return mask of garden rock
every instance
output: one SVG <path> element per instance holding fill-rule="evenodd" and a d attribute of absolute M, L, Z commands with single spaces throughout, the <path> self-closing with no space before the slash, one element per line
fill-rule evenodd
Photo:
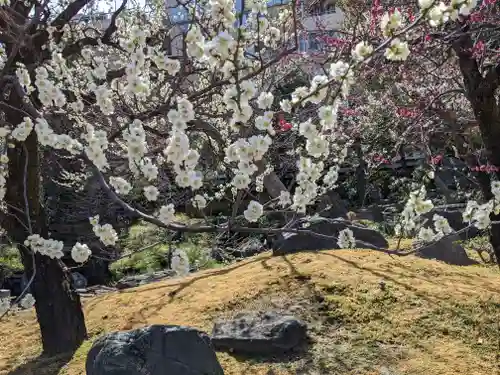
<path fill-rule="evenodd" d="M 360 209 L 356 211 L 355 210 L 356 220 L 366 220 L 378 223 L 380 223 L 384 221 L 384 219 L 382 211 L 378 206 L 375 205 L 370 207 Z"/>
<path fill-rule="evenodd" d="M 321 218 L 304 229 L 313 231 L 322 235 L 326 235 L 336 237 L 332 238 L 318 237 L 313 234 L 301 233 L 284 233 L 279 235 L 272 243 L 273 255 L 283 255 L 302 251 L 338 249 L 337 238 L 340 231 L 347 228 L 352 230 L 358 248 L 376 249 L 379 248 L 388 249 L 388 242 L 381 233 L 377 231 L 358 224 L 354 224 L 348 221 Z M 300 222 L 295 228 L 303 228 Z"/>
<path fill-rule="evenodd" d="M 154 325 L 147 327 L 127 332 L 114 332 L 99 338 L 93 345 L 87 356 L 86 365 L 86 375 L 220 375 L 224 373 L 218 361 L 208 335 L 192 328 L 170 325 Z"/>
<path fill-rule="evenodd" d="M 335 191 L 331 191 L 321 197 L 318 209 L 322 214 L 322 216 L 330 218 L 344 218 L 347 216 L 348 210 L 345 203 L 342 200 L 339 194 Z"/>
<path fill-rule="evenodd" d="M 164 279 L 165 278 L 171 277 L 175 276 L 175 271 L 171 270 L 164 270 L 141 275 L 128 276 L 121 279 L 116 283 L 115 287 L 118 289 L 123 289 L 135 287 Z"/>
<path fill-rule="evenodd" d="M 87 280 L 81 273 L 77 272 L 72 272 L 74 273 L 71 273 L 72 282 L 75 289 L 83 289 L 87 287 L 88 282 Z"/>
<path fill-rule="evenodd" d="M 439 260 L 452 265 L 457 265 L 464 266 L 478 263 L 477 262 L 469 258 L 465 250 L 457 241 L 460 241 L 460 237 L 456 234 L 451 234 L 451 235 L 444 237 L 438 241 L 418 248 L 415 255 L 422 257 L 422 258 Z"/>
<path fill-rule="evenodd" d="M 269 312 L 245 313 L 238 314 L 234 319 L 224 321 L 216 322 L 213 329 L 212 336 L 212 344 L 216 350 L 225 351 L 230 351 L 235 353 L 251 355 L 266 355 L 281 354 L 300 349 L 307 343 L 307 327 L 305 323 L 292 316 L 283 315 L 277 312 L 267 311 Z"/>

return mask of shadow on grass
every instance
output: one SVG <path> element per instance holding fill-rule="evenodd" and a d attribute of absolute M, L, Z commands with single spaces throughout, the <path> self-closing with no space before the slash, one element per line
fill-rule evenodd
<path fill-rule="evenodd" d="M 35 358 L 33 358 L 7 373 L 7 375 L 55 375 L 59 374 L 60 370 L 67 365 L 72 358 L 75 352 L 73 351 L 56 356 L 50 356 L 41 355 Z"/>

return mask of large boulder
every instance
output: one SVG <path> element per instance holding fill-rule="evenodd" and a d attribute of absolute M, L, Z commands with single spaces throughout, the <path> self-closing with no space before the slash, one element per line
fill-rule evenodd
<path fill-rule="evenodd" d="M 215 323 L 212 334 L 212 342 L 216 350 L 225 351 L 229 351 L 241 354 L 270 355 L 281 354 L 300 349 L 307 343 L 307 327 L 305 323 L 292 316 L 283 315 L 279 313 L 270 311 L 271 312 L 243 313 L 239 314 L 233 319 Z"/>
<path fill-rule="evenodd" d="M 294 233 L 290 232 L 279 235 L 272 243 L 273 255 L 283 255 L 303 251 L 319 250 L 338 249 L 339 247 L 337 241 L 339 232 L 347 228 L 352 230 L 358 248 L 375 249 L 379 248 L 388 249 L 388 242 L 381 233 L 373 229 L 368 228 L 359 224 L 354 224 L 348 221 L 323 218 L 319 218 L 309 225 L 308 227 L 304 228 L 320 235 L 320 236 L 309 233 Z M 295 228 L 302 228 L 302 224 L 300 220 Z"/>
<path fill-rule="evenodd" d="M 208 335 L 192 328 L 169 325 L 155 325 L 126 332 L 116 332 L 108 334 L 96 340 L 88 354 L 86 362 L 86 375 L 220 375 L 224 373 L 217 359 Z"/>
<path fill-rule="evenodd" d="M 380 223 L 384 221 L 384 217 L 382 211 L 379 206 L 375 205 L 374 205 L 354 211 L 356 220 L 366 220 L 378 223 Z"/>
<path fill-rule="evenodd" d="M 465 250 L 458 242 L 461 238 L 456 234 L 451 234 L 433 243 L 419 247 L 416 251 L 416 255 L 423 258 L 437 260 L 447 263 L 447 264 L 464 266 L 468 265 L 477 264 L 477 262 L 469 258 Z"/>

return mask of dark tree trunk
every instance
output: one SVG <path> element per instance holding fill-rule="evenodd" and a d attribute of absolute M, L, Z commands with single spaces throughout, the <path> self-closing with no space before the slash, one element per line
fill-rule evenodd
<path fill-rule="evenodd" d="M 57 354 L 75 351 L 87 336 L 85 322 L 79 295 L 74 290 L 71 284 L 69 274 L 60 261 L 51 259 L 45 255 L 35 254 L 35 261 L 36 274 L 31 290 L 36 300 L 36 313 L 41 333 L 43 349 L 44 354 L 51 356 Z M 33 267 L 32 256 L 24 248 L 21 252 L 23 264 L 29 277 L 31 277 Z"/>
<path fill-rule="evenodd" d="M 32 232 L 46 238 L 48 237 L 45 214 L 40 197 L 43 193 L 41 185 L 38 143 L 34 129 L 24 144 L 19 144 L 8 150 L 9 164 L 9 172 L 7 186 L 6 201 L 9 205 L 9 216 L 4 218 L 5 226 L 10 237 L 17 243 L 28 278 L 32 276 L 33 269 L 35 269 L 35 277 L 31 289 L 36 301 L 36 313 L 40 327 L 44 354 L 53 355 L 76 350 L 87 336 L 84 318 L 79 296 L 72 287 L 69 272 L 60 260 L 50 258 L 44 255 L 37 254 L 33 257 L 30 251 L 23 244 L 30 231 L 21 224 L 31 227 Z M 16 110 L 6 114 L 8 121 L 13 124 L 18 124 L 22 120 Z M 21 102 L 19 98 L 14 98 L 15 94 L 11 91 L 11 98 L 13 106 Z"/>
<path fill-rule="evenodd" d="M 361 208 L 365 205 L 366 191 L 367 184 L 366 167 L 366 163 L 364 159 L 363 154 L 361 139 L 357 138 L 354 147 L 358 161 L 358 165 L 356 169 L 356 184 L 358 199 L 358 204 Z"/>
<path fill-rule="evenodd" d="M 472 107 L 480 128 L 481 136 L 485 146 L 487 159 L 490 164 L 495 166 L 500 167 L 500 111 L 496 95 L 496 91 L 500 83 L 500 64 L 491 68 L 483 78 L 476 60 L 472 52 L 473 43 L 469 34 L 464 33 L 454 44 L 453 47 L 459 58 L 459 63 L 465 86 L 468 99 Z M 491 231 L 490 241 L 493 248 L 498 265 L 500 266 L 500 224 L 492 224 Z M 491 186 L 488 178 L 482 175 L 479 181 L 484 198 L 488 200 L 492 198 Z M 500 215 L 491 214 L 491 221 L 500 221 Z M 497 171 L 497 178 L 500 177 L 500 173 Z"/>

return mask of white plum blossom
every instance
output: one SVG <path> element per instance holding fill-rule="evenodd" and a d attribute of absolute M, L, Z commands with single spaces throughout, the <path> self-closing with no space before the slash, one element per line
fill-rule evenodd
<path fill-rule="evenodd" d="M 291 204 L 292 203 L 291 198 L 290 192 L 286 191 L 287 190 L 283 190 L 280 192 L 279 201 L 279 205 L 283 207 L 285 207 Z"/>
<path fill-rule="evenodd" d="M 205 198 L 201 195 L 197 194 L 193 199 L 193 205 L 197 208 L 201 210 L 202 210 L 207 206 L 207 202 Z"/>
<path fill-rule="evenodd" d="M 175 220 L 175 209 L 173 204 L 167 204 L 169 205 L 163 206 L 160 208 L 158 217 L 161 222 L 167 225 L 171 223 Z"/>
<path fill-rule="evenodd" d="M 292 110 L 292 106 L 290 101 L 286 99 L 280 101 L 280 108 L 285 112 L 290 113 Z"/>
<path fill-rule="evenodd" d="M 437 233 L 434 232 L 432 228 L 421 228 L 418 234 L 418 239 L 421 241 L 425 243 L 429 243 L 436 239 Z"/>
<path fill-rule="evenodd" d="M 423 10 L 425 10 L 429 8 L 434 4 L 435 0 L 418 0 L 419 7 Z"/>
<path fill-rule="evenodd" d="M 118 194 L 123 195 L 127 195 L 132 189 L 132 187 L 130 183 L 121 177 L 115 177 L 113 176 L 109 178 L 109 182 L 110 184 Z"/>
<path fill-rule="evenodd" d="M 148 181 L 151 181 L 156 179 L 158 175 L 158 167 L 152 163 L 152 161 L 148 159 L 145 159 L 140 167 L 141 171 Z"/>
<path fill-rule="evenodd" d="M 107 224 L 99 225 L 99 215 L 97 215 L 88 219 L 92 226 L 94 234 L 98 237 L 103 244 L 107 246 L 111 246 L 115 245 L 118 240 L 118 237 L 117 233 L 114 229 L 111 224 Z"/>
<path fill-rule="evenodd" d="M 396 30 L 402 26 L 402 20 L 401 13 L 397 9 L 390 13 L 386 13 L 382 16 L 381 23 L 381 29 L 385 37 L 391 36 Z"/>
<path fill-rule="evenodd" d="M 308 139 L 312 139 L 318 137 L 319 133 L 317 127 L 312 123 L 311 119 L 309 119 L 299 125 L 299 134 L 303 136 Z"/>
<path fill-rule="evenodd" d="M 143 190 L 145 198 L 149 201 L 155 201 L 157 200 L 159 195 L 159 191 L 157 187 L 153 185 L 150 185 L 145 187 L 144 186 Z"/>
<path fill-rule="evenodd" d="M 268 92 L 263 92 L 259 95 L 258 100 L 258 105 L 260 109 L 266 109 L 270 108 L 273 103 L 274 97 L 272 93 Z"/>
<path fill-rule="evenodd" d="M 364 41 L 360 41 L 355 47 L 352 52 L 353 57 L 358 61 L 362 61 L 369 57 L 373 52 L 373 46 Z"/>
<path fill-rule="evenodd" d="M 339 232 L 338 237 L 337 243 L 340 248 L 343 249 L 354 248 L 356 247 L 356 243 L 352 230 L 348 228 L 345 228 Z"/>
<path fill-rule="evenodd" d="M 348 63 L 342 61 L 338 61 L 336 62 L 331 64 L 330 67 L 330 72 L 329 70 L 330 77 L 336 80 L 340 80 L 350 74 L 352 75 L 352 70 L 350 70 L 350 67 Z"/>
<path fill-rule="evenodd" d="M 78 263 L 82 263 L 86 262 L 92 253 L 88 246 L 86 244 L 82 244 L 78 242 L 72 247 L 71 254 L 73 260 Z"/>
<path fill-rule="evenodd" d="M 436 231 L 439 232 L 444 233 L 442 234 L 446 235 L 452 232 L 453 230 L 449 224 L 448 220 L 442 216 L 440 215 L 435 214 L 433 217 L 434 225 Z"/>
<path fill-rule="evenodd" d="M 172 253 L 171 268 L 180 276 L 184 276 L 188 274 L 190 270 L 189 258 L 185 252 L 179 249 L 177 249 Z"/>
<path fill-rule="evenodd" d="M 388 60 L 399 61 L 405 61 L 408 57 L 410 53 L 409 47 L 407 42 L 404 42 L 397 38 L 391 41 L 390 47 L 387 48 L 384 55 Z"/>
<path fill-rule="evenodd" d="M 429 20 L 429 24 L 434 27 L 437 27 L 445 23 L 449 20 L 450 16 L 450 10 L 447 5 L 442 2 L 438 3 L 440 4 L 437 4 L 430 9 L 427 15 L 427 16 Z"/>
<path fill-rule="evenodd" d="M 492 181 L 491 186 L 491 191 L 497 201 L 500 200 L 500 181 Z"/>
<path fill-rule="evenodd" d="M 274 113 L 270 111 L 266 112 L 265 112 L 263 116 L 257 116 L 255 120 L 255 126 L 258 130 L 265 131 L 269 132 L 270 134 L 274 134 L 273 123 L 273 119 Z"/>
<path fill-rule="evenodd" d="M 25 309 L 29 309 L 29 308 L 33 307 L 36 301 L 32 294 L 31 293 L 27 293 L 21 300 L 19 303 L 20 306 Z"/>
<path fill-rule="evenodd" d="M 460 14 L 466 16 L 470 15 L 471 11 L 477 6 L 477 0 L 470 0 L 460 1 L 460 0 L 456 2 L 460 4 L 459 12 Z"/>
<path fill-rule="evenodd" d="M 33 121 L 28 117 L 24 117 L 23 122 L 17 125 L 11 133 L 11 136 L 18 141 L 22 142 L 25 141 L 33 129 L 34 127 Z"/>
<path fill-rule="evenodd" d="M 232 184 L 236 189 L 245 189 L 250 185 L 251 181 L 251 179 L 249 175 L 245 173 L 238 173 L 233 177 Z"/>
<path fill-rule="evenodd" d="M 263 214 L 263 206 L 258 202 L 254 200 L 252 200 L 248 205 L 247 209 L 244 212 L 244 216 L 247 221 L 252 222 L 257 222 L 259 219 Z"/>

